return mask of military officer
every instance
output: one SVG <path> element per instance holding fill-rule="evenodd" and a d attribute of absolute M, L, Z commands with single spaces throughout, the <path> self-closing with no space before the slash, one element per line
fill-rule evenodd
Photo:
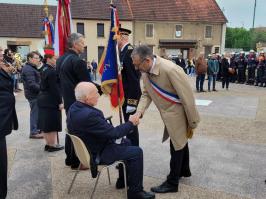
<path fill-rule="evenodd" d="M 264 84 L 263 80 L 265 64 L 265 58 L 264 51 L 261 51 L 258 57 L 258 63 L 257 68 L 256 81 L 255 86 L 258 86 L 263 87 L 263 82 Z"/>
<path fill-rule="evenodd" d="M 127 29 L 121 27 L 119 28 L 120 36 L 118 39 L 118 46 L 120 53 L 120 61 L 123 68 L 121 72 L 124 91 L 125 99 L 123 106 L 122 105 L 124 119 L 126 123 L 128 120 L 130 115 L 135 113 L 141 94 L 140 81 L 140 71 L 135 69 L 135 68 L 132 62 L 131 55 L 133 48 L 129 42 L 129 34 L 131 34 L 131 31 Z M 127 138 L 130 139 L 132 145 L 137 146 L 139 146 L 139 138 L 138 129 L 136 126 L 134 132 L 129 135 L 127 135 Z"/>
<path fill-rule="evenodd" d="M 131 55 L 133 48 L 129 42 L 129 34 L 131 34 L 131 31 L 120 26 L 119 31 L 120 34 L 117 40 L 118 46 L 120 53 L 120 61 L 123 68 L 121 72 L 125 99 L 122 107 L 124 119 L 126 123 L 129 119 L 130 115 L 135 113 L 138 105 L 141 94 L 140 81 L 140 71 L 136 70 L 132 62 Z M 139 146 L 139 135 L 137 125 L 132 133 L 127 135 L 127 138 L 131 141 L 131 145 L 135 146 Z M 124 181 L 122 165 L 119 165 L 118 170 L 119 168 L 119 176 L 116 183 L 116 188 L 119 189 L 124 188 L 125 184 Z"/>
<path fill-rule="evenodd" d="M 237 82 L 242 84 L 245 83 L 246 79 L 246 75 L 245 71 L 246 73 L 247 62 L 245 57 L 245 53 L 242 51 L 241 50 L 240 55 L 236 62 L 237 67 L 238 71 Z"/>
<path fill-rule="evenodd" d="M 248 79 L 246 84 L 253 85 L 255 80 L 255 72 L 257 64 L 255 51 L 254 50 L 250 50 L 250 52 L 248 58 Z"/>

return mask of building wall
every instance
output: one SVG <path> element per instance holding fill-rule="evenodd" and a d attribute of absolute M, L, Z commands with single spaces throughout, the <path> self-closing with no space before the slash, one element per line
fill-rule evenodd
<path fill-rule="evenodd" d="M 188 40 L 196 40 L 198 48 L 195 51 L 196 57 L 200 52 L 204 52 L 204 46 L 212 46 L 212 52 L 214 52 L 215 47 L 219 47 L 220 49 L 225 45 L 220 42 L 224 42 L 223 35 L 223 24 L 216 24 L 196 23 L 192 23 L 170 22 L 160 22 L 138 21 L 134 22 L 134 44 L 137 45 L 141 43 L 145 43 L 149 45 L 154 45 L 154 50 L 153 48 L 155 54 L 160 54 L 159 43 L 159 39 L 165 39 Z M 145 35 L 145 24 L 152 23 L 154 24 L 154 34 L 153 38 L 147 38 Z M 175 29 L 176 25 L 182 25 L 183 29 L 182 38 L 175 38 Z M 205 25 L 212 25 L 212 38 L 205 38 Z"/>
<path fill-rule="evenodd" d="M 78 31 L 77 30 L 77 23 L 84 23 L 84 29 L 85 39 L 87 47 L 87 60 L 90 61 L 94 58 L 97 62 L 98 60 L 98 46 L 102 46 L 106 47 L 108 42 L 110 27 L 110 21 L 108 20 L 80 20 L 74 19 L 73 22 L 74 32 Z M 103 23 L 104 25 L 104 37 L 97 37 L 97 23 Z M 130 21 L 120 21 L 122 27 L 132 30 L 132 22 Z M 132 35 L 130 35 L 129 39 L 132 44 Z"/>
<path fill-rule="evenodd" d="M 8 47 L 8 44 L 22 46 L 26 46 L 30 47 L 27 49 L 30 51 L 38 50 L 41 53 L 43 53 L 44 39 L 40 38 L 14 38 L 4 37 L 0 37 L 0 46 L 5 49 L 6 48 Z"/>

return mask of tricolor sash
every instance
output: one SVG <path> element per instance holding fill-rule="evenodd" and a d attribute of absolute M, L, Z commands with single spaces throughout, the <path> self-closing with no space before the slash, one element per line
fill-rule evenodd
<path fill-rule="evenodd" d="M 149 78 L 148 78 L 150 82 L 152 87 L 157 94 L 162 98 L 168 101 L 169 102 L 176 104 L 181 104 L 181 102 L 179 96 L 174 94 L 170 93 L 167 91 L 161 88 L 156 84 Z"/>

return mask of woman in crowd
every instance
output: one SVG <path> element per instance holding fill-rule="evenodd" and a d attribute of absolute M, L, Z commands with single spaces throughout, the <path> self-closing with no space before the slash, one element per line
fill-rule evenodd
<path fill-rule="evenodd" d="M 229 62 L 227 56 L 223 56 L 221 62 L 221 72 L 222 84 L 222 88 L 224 88 L 226 86 L 227 91 L 229 88 L 230 75 L 231 73 L 230 74 L 230 69 L 233 70 L 230 68 L 229 67 Z"/>
<path fill-rule="evenodd" d="M 205 75 L 207 71 L 207 63 L 205 59 L 204 60 L 204 55 L 202 52 L 199 56 L 199 57 L 196 62 L 195 66 L 196 76 L 196 88 L 198 92 L 205 92 L 205 90 L 203 90 L 204 83 L 205 77 Z"/>
<path fill-rule="evenodd" d="M 18 128 L 18 122 L 15 107 L 15 98 L 13 92 L 13 81 L 11 77 L 11 75 L 14 71 L 15 69 L 11 66 L 3 62 L 3 56 L 0 47 L 0 198 L 2 199 L 6 198 L 7 192 L 7 151 L 6 140 L 5 136 L 11 133 L 12 129 L 17 130 Z"/>
<path fill-rule="evenodd" d="M 38 118 L 38 127 L 41 131 L 43 133 L 46 144 L 44 150 L 50 152 L 58 151 L 63 149 L 64 147 L 58 144 L 58 134 L 62 129 L 62 124 L 61 111 L 63 108 L 62 99 L 60 93 L 59 85 L 58 83 L 58 79 L 55 68 L 56 62 L 56 57 L 53 50 L 45 50 L 45 55 L 43 60 L 44 64 L 41 70 L 41 79 L 40 92 L 38 96 L 39 117 Z"/>

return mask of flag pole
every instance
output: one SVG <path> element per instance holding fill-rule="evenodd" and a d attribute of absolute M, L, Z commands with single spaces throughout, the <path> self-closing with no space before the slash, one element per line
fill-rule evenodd
<path fill-rule="evenodd" d="M 117 74 L 118 72 L 117 79 L 117 88 L 118 93 L 117 95 L 118 99 L 119 115 L 119 119 L 121 125 L 123 123 L 122 118 L 122 112 L 121 108 L 122 110 L 120 99 L 121 92 L 120 89 L 120 83 L 121 73 L 122 67 L 120 62 L 119 53 L 118 47 L 117 40 L 119 36 L 118 33 L 119 29 L 117 29 L 116 32 L 115 38 L 116 38 L 115 42 L 116 48 L 116 52 L 117 68 Z M 113 8 L 113 0 L 111 0 L 110 4 Z M 117 25 L 116 23 L 116 28 L 118 28 Z"/>

